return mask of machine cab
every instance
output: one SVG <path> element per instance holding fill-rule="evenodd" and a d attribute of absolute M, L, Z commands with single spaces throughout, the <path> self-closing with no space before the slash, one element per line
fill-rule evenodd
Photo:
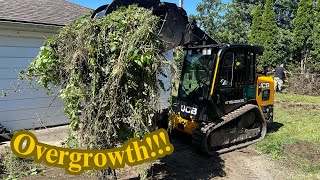
<path fill-rule="evenodd" d="M 216 45 L 188 48 L 184 49 L 185 57 L 179 87 L 175 111 L 180 117 L 186 120 L 207 121 L 211 121 L 241 106 L 249 101 L 254 101 L 256 97 L 257 78 L 256 71 L 256 55 L 261 54 L 264 50 L 262 46 L 245 45 L 239 44 L 235 44 L 233 45 Z"/>

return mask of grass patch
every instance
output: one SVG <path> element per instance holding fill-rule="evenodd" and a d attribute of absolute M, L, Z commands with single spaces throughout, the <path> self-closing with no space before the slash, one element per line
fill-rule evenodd
<path fill-rule="evenodd" d="M 20 178 L 26 176 L 35 175 L 45 171 L 45 166 L 40 164 L 35 164 L 33 160 L 31 159 L 24 159 L 20 158 L 13 154 L 9 147 L 7 147 L 4 154 L 3 158 L 0 159 L 0 178 L 8 180 Z"/>
<path fill-rule="evenodd" d="M 278 101 L 286 102 L 299 103 L 305 103 L 320 104 L 320 96 L 312 96 L 302 95 L 288 94 L 284 94 L 278 93 L 275 95 L 275 99 Z"/>
<path fill-rule="evenodd" d="M 316 174 L 320 174 L 320 135 L 319 131 L 320 127 L 320 111 L 316 109 L 310 108 L 311 109 L 295 107 L 288 108 L 275 104 L 275 123 L 271 124 L 271 129 L 275 126 L 279 126 L 279 124 L 283 124 L 283 126 L 273 132 L 268 133 L 265 139 L 257 144 L 257 148 L 263 153 L 271 154 L 276 159 L 280 159 L 289 165 L 302 170 L 307 173 Z M 276 100 L 281 102 L 282 104 L 287 102 L 294 103 L 305 103 L 320 104 L 320 97 L 286 94 L 276 94 Z"/>

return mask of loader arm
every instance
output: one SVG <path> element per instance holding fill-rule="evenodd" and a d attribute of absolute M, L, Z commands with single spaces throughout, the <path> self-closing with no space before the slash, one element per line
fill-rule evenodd
<path fill-rule="evenodd" d="M 178 7 L 176 4 L 172 3 L 164 2 L 160 2 L 160 0 L 115 0 L 110 4 L 101 6 L 93 13 L 92 18 L 102 18 L 107 15 L 114 11 L 119 7 L 123 6 L 126 7 L 135 4 L 139 7 L 141 7 L 152 10 L 153 14 L 161 18 L 161 22 L 160 26 L 161 28 L 159 33 L 162 38 L 166 44 L 167 49 L 172 49 L 179 46 L 192 46 L 214 44 L 218 43 L 211 38 L 204 32 L 194 23 L 190 23 L 186 11 L 182 8 Z"/>

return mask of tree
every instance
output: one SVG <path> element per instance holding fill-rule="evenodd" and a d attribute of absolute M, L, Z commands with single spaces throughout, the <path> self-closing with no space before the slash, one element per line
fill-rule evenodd
<path fill-rule="evenodd" d="M 276 0 L 274 4 L 274 9 L 276 14 L 276 18 L 278 26 L 279 27 L 283 29 L 293 31 L 293 19 L 296 17 L 297 11 L 299 4 L 299 0 Z"/>
<path fill-rule="evenodd" d="M 293 33 L 289 30 L 291 29 L 278 28 L 279 32 L 278 37 L 278 56 L 279 62 L 278 60 L 277 64 L 282 63 L 284 63 L 288 65 L 288 67 L 293 68 L 296 66 L 293 60 L 292 55 L 292 47 L 291 49 L 292 43 L 292 35 Z"/>
<path fill-rule="evenodd" d="M 221 43 L 225 42 L 225 38 L 223 37 L 223 33 L 225 29 L 223 23 L 223 19 L 224 13 L 226 9 L 226 5 L 221 2 L 221 0 L 203 0 L 197 5 L 196 10 L 200 13 L 197 15 L 192 17 L 192 19 L 195 19 L 200 27 L 212 38 L 218 42 Z"/>
<path fill-rule="evenodd" d="M 264 45 L 265 47 L 265 54 L 261 60 L 264 63 L 271 65 L 279 64 L 281 62 L 287 63 L 292 69 L 298 67 L 301 57 L 306 57 L 300 52 L 305 52 L 299 48 L 295 42 L 302 41 L 294 37 L 300 34 L 297 30 L 297 26 L 294 22 L 294 19 L 297 19 L 298 9 L 300 0 L 275 0 L 271 1 L 261 0 L 232 0 L 230 3 L 224 4 L 219 0 L 202 0 L 199 4 L 197 9 L 199 13 L 195 18 L 200 27 L 218 42 L 223 43 L 249 43 Z M 261 31 L 261 40 L 258 40 L 259 20 L 255 20 L 253 16 L 256 12 L 258 3 L 261 3 L 261 7 L 265 7 L 266 11 L 263 12 L 264 18 L 256 18 L 260 19 Z M 310 5 L 315 4 L 316 0 L 303 0 L 309 2 Z M 302 10 L 312 16 L 312 11 Z M 300 21 L 302 24 L 309 21 Z M 302 29 L 307 29 L 299 25 L 298 25 Z M 311 32 L 310 27 L 307 31 Z M 263 13 L 261 9 L 259 13 Z M 308 18 L 310 22 L 311 17 Z M 309 52 L 311 47 L 310 45 Z"/>
<path fill-rule="evenodd" d="M 252 21 L 252 12 L 256 4 L 258 4 L 259 0 L 254 0 L 249 2 L 245 0 L 233 0 L 231 3 L 227 4 L 222 3 L 221 0 L 202 0 L 197 7 L 198 14 L 199 15 L 192 17 L 196 19 L 200 27 L 206 31 L 210 36 L 218 42 L 223 43 L 249 43 L 249 36 L 250 28 Z"/>
<path fill-rule="evenodd" d="M 303 74 L 306 70 L 306 64 L 310 53 L 310 49 L 312 46 L 312 33 L 313 5 L 312 0 L 300 0 L 300 3 L 298 9 L 296 19 L 295 17 L 294 22 L 293 41 L 294 47 L 293 47 L 297 55 L 296 58 L 300 59 L 300 63 L 301 71 Z"/>
<path fill-rule="evenodd" d="M 250 28 L 252 21 L 252 17 L 251 13 L 254 8 L 254 4 L 248 3 L 243 3 L 242 0 L 233 0 L 227 7 L 227 11 L 224 17 L 224 25 L 223 25 L 225 29 L 223 33 L 223 34 L 225 38 L 225 42 L 230 43 L 249 43 L 249 36 Z"/>
<path fill-rule="evenodd" d="M 313 44 L 312 49 L 313 49 L 312 53 L 314 60 L 314 68 L 313 66 L 312 70 L 318 73 L 320 72 L 320 36 L 320 0 L 319 0 L 314 11 L 314 15 L 313 28 L 312 36 Z"/>
<path fill-rule="evenodd" d="M 250 43 L 255 44 L 261 45 L 263 44 L 261 39 L 262 27 L 262 18 L 261 3 L 259 3 L 255 10 L 253 14 L 253 21 L 251 27 L 250 35 L 249 40 Z"/>
<path fill-rule="evenodd" d="M 278 43 L 279 33 L 276 21 L 276 16 L 274 11 L 273 10 L 273 1 L 271 0 L 267 0 L 266 2 L 265 9 L 262 16 L 262 37 L 261 39 L 265 48 L 265 50 L 264 54 L 261 58 L 261 63 L 266 64 L 272 66 L 278 64 L 278 60 L 279 56 L 278 51 L 279 50 Z"/>

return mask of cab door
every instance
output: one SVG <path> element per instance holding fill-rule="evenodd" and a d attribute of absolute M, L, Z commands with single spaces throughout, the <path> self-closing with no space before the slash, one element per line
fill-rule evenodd
<path fill-rule="evenodd" d="M 255 99 L 255 57 L 251 49 L 247 47 L 244 46 L 240 47 L 235 47 L 225 50 L 221 57 L 218 73 L 215 84 L 215 95 L 214 99 L 216 100 L 218 108 L 218 116 L 225 114 L 239 107 L 251 99 Z"/>

